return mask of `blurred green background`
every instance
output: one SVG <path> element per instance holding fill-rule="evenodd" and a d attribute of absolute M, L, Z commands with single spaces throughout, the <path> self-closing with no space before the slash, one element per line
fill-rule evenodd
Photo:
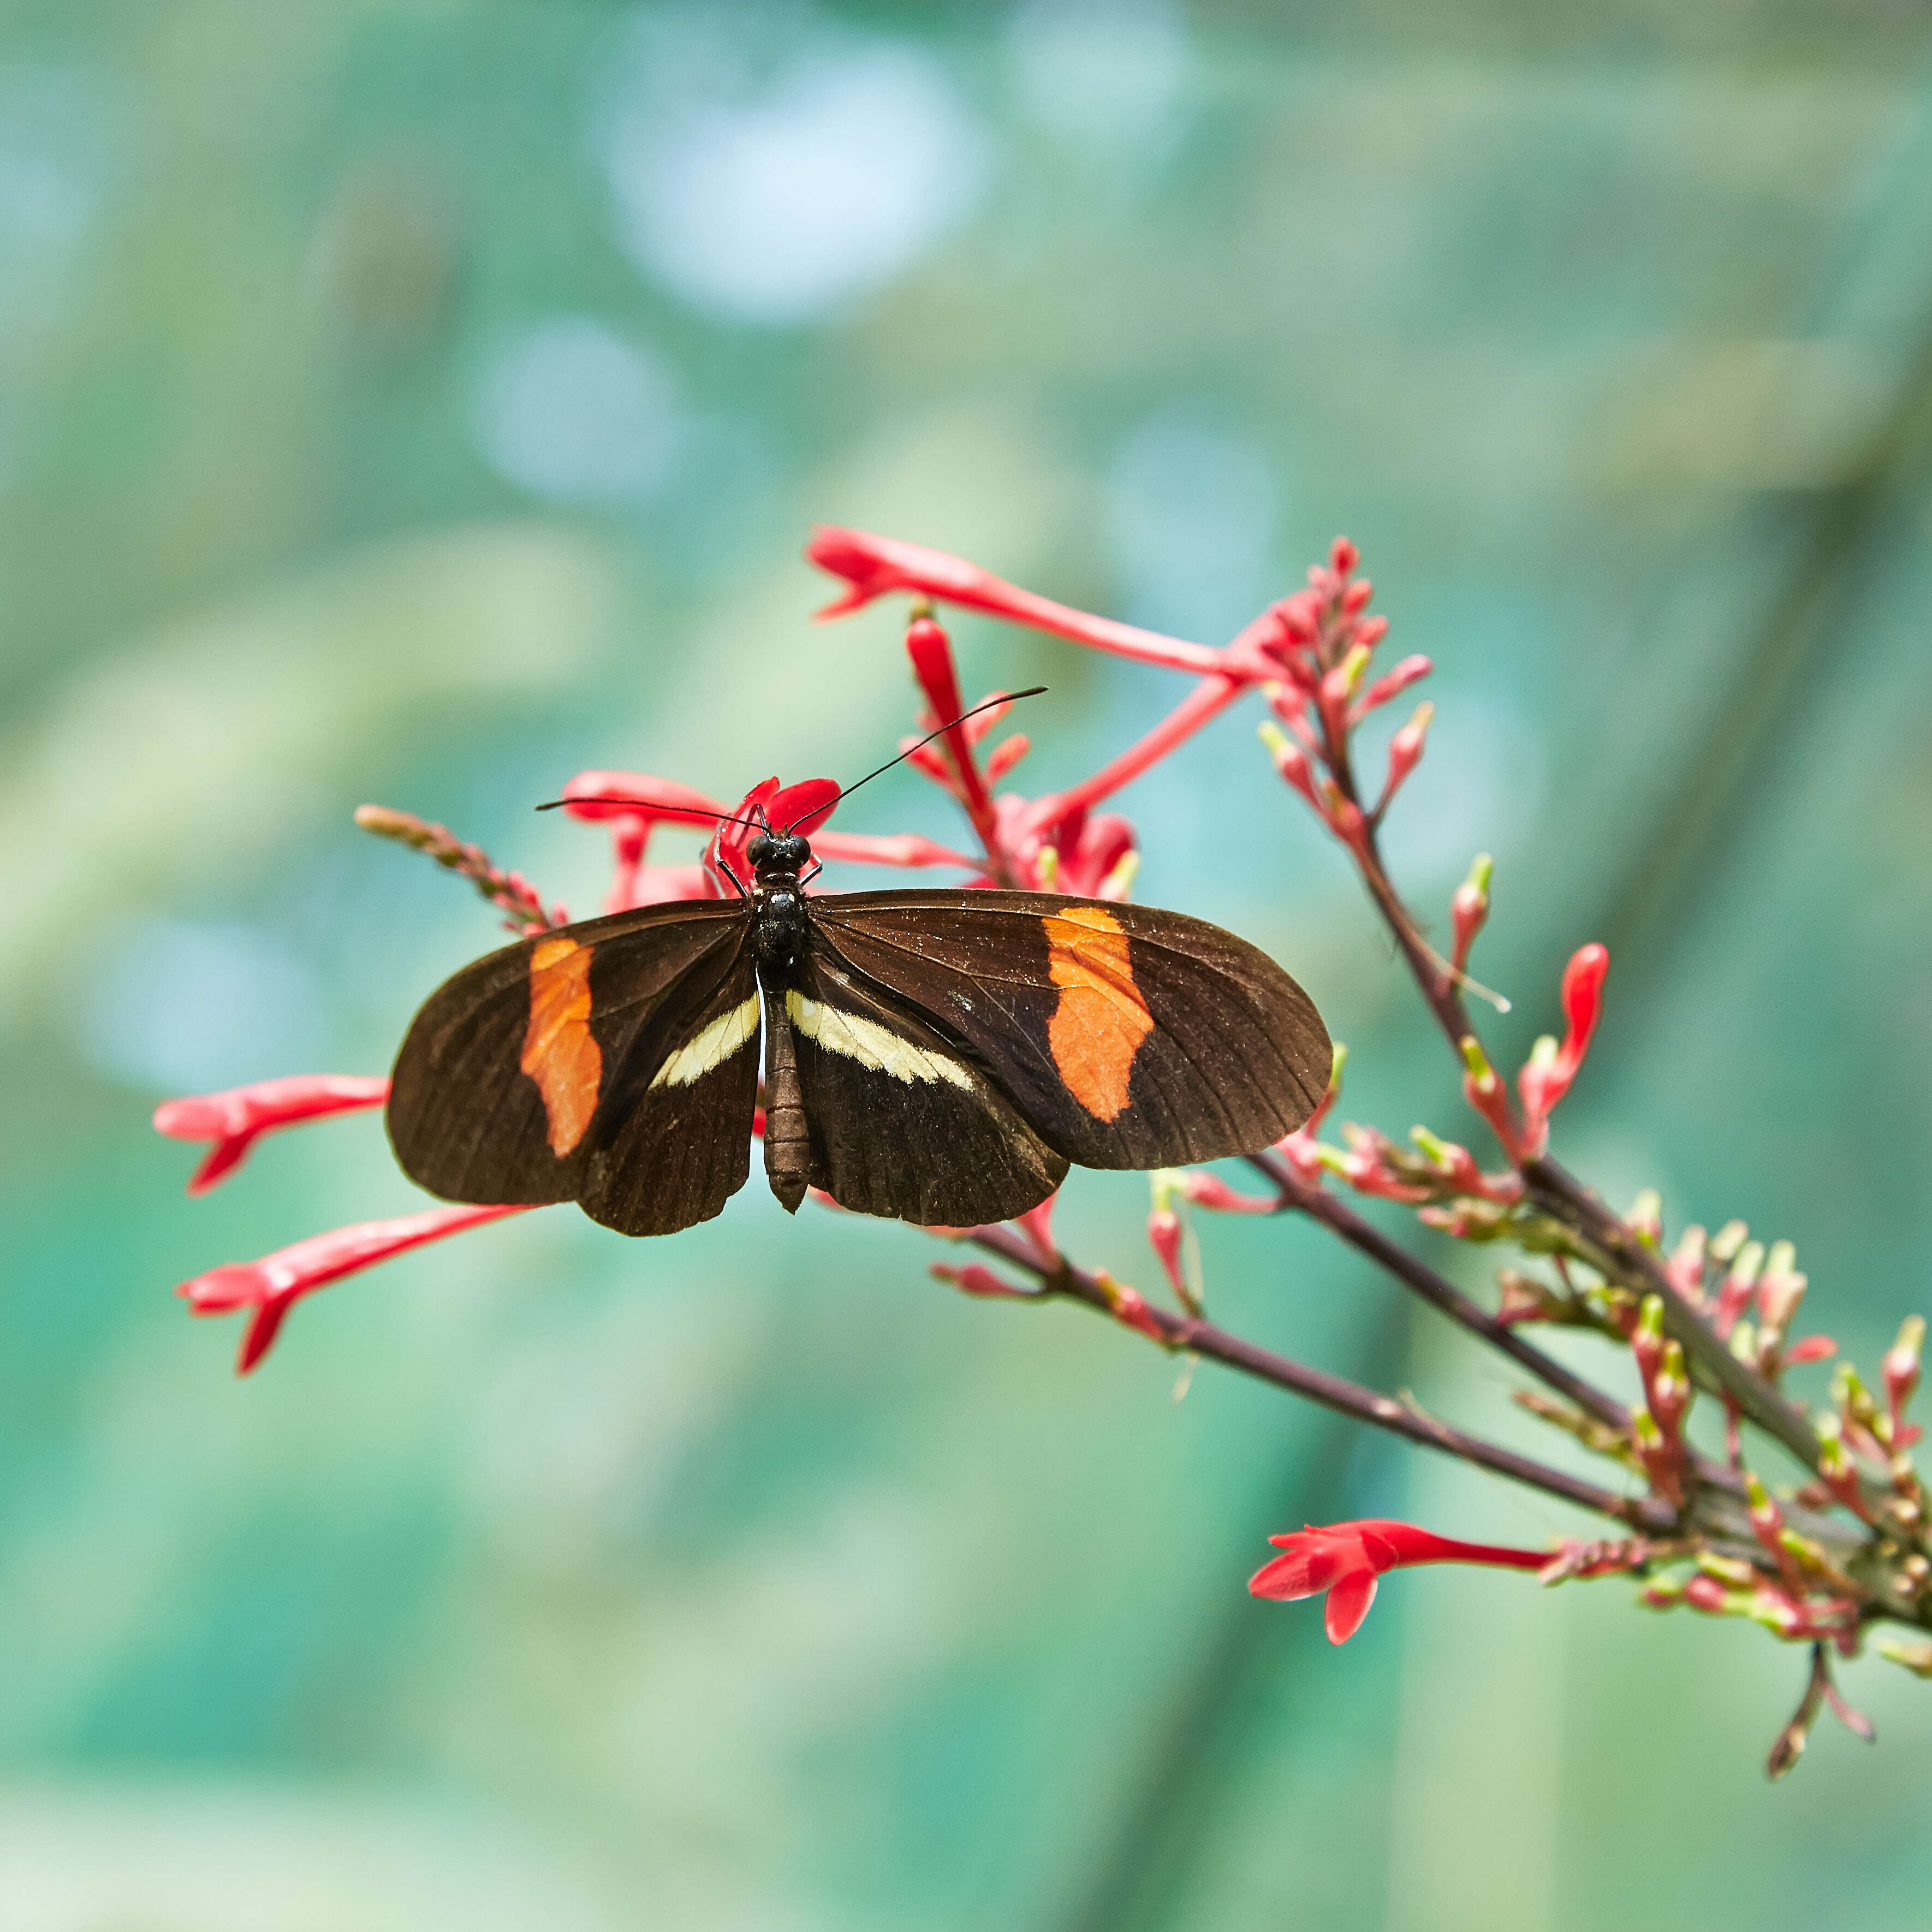
<path fill-rule="evenodd" d="M 495 929 L 458 884 L 350 825 L 365 799 L 443 819 L 587 913 L 604 889 L 598 835 L 529 813 L 584 766 L 664 771 L 730 798 L 767 772 L 852 774 L 886 754 L 915 701 L 889 610 L 814 629 L 808 523 L 844 520 L 956 550 L 1052 596 L 1217 642 L 1348 531 L 1407 650 L 1437 658 L 1436 735 L 1390 842 L 1417 903 L 1436 914 L 1475 849 L 1497 854 L 1496 916 L 1478 964 L 1517 1001 L 1492 1038 L 1514 1056 L 1553 1020 L 1559 962 L 1586 937 L 1611 944 L 1610 1011 L 1557 1149 L 1615 1200 L 1660 1185 L 1670 1226 L 1738 1216 L 1797 1242 L 1819 1325 L 1869 1364 L 1926 1288 L 1932 1047 L 1932 21 L 1910 4 L 1307 5 L 1049 0 L 966 8 L 379 0 L 16 0 L 0 19 L 0 1924 L 9 1932 L 1267 1928 L 1508 1932 L 1924 1924 L 1932 1696 L 1880 1662 L 1846 1673 L 1880 1747 L 1827 1727 L 1785 1785 L 1760 1770 L 1803 1663 L 1749 1630 L 1634 1612 L 1619 1583 L 1545 1594 L 1485 1572 L 1405 1574 L 1346 1650 L 1242 1588 L 1273 1529 L 1367 1513 L 1530 1542 L 1575 1526 L 1538 1499 L 1374 1444 L 1210 1370 L 1175 1404 L 1173 1364 L 1082 1312 L 972 1305 L 926 1280 L 927 1238 L 740 1196 L 720 1221 L 667 1243 L 626 1243 L 560 1209 L 428 1251 L 305 1304 L 259 1377 L 232 1380 L 234 1324 L 190 1324 L 169 1288 L 197 1269 L 416 1202 L 366 1117 L 278 1138 L 211 1199 L 182 1198 L 191 1153 L 146 1130 L 156 1099 L 301 1070 L 380 1071 L 416 1004 Z M 1272 778 L 1248 706 L 1126 795 L 1146 848 L 1141 896 L 1233 925 L 1287 962 L 1353 1048 L 1347 1114 L 1466 1132 L 1452 1076 L 1342 864 Z M 1212 1306 L 1244 1333 L 1526 1441 L 1498 1369 L 1304 1226 L 1202 1228 Z M 1171 677 L 967 619 L 955 628 L 968 689 L 1039 680 L 1026 790 L 1077 778 L 1179 697 Z M 1150 1286 L 1140 1178 L 1076 1174 L 1061 1212 L 1070 1251 Z M 945 800 L 902 770 L 850 808 L 848 830 L 954 833 Z"/>

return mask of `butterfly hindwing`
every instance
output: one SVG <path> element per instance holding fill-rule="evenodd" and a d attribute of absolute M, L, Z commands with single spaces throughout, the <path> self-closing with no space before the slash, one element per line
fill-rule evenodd
<path fill-rule="evenodd" d="M 715 1216 L 747 1178 L 759 1066 L 760 1009 L 754 966 L 748 944 L 740 949 L 707 996 L 686 1008 L 673 1024 L 642 1034 L 620 1066 L 592 1130 L 592 1147 L 578 1198 L 584 1212 L 600 1222 L 631 1236 L 670 1233 Z"/>
<path fill-rule="evenodd" d="M 929 1024 L 916 1007 L 848 971 L 830 950 L 814 942 L 806 949 L 784 998 L 810 1136 L 813 1181 L 849 1210 L 928 1226 L 970 1226 L 1021 1214 L 1046 1198 L 1065 1178 L 1068 1161 L 1046 1145 L 971 1054 Z"/>
<path fill-rule="evenodd" d="M 396 1061 L 386 1118 L 398 1162 L 416 1184 L 446 1200 L 531 1204 L 578 1198 L 596 1172 L 608 1190 L 626 1105 L 643 1092 L 667 1052 L 682 1043 L 692 1014 L 706 1006 L 746 958 L 748 920 L 740 905 L 704 903 L 647 908 L 531 936 L 464 968 L 434 993 L 413 1020 Z M 746 1100 L 741 1124 L 748 1142 L 752 1102 Z"/>
<path fill-rule="evenodd" d="M 816 926 L 857 977 L 916 1007 L 937 1031 L 962 1042 L 1006 1089 L 1041 1138 L 1065 1160 L 1096 1168 L 1152 1168 L 1255 1151 L 1295 1130 L 1310 1114 L 1328 1082 L 1331 1052 L 1326 1030 L 1306 994 L 1271 958 L 1234 934 L 1186 915 L 1126 904 L 1009 891 L 887 892 L 824 897 L 813 902 Z"/>

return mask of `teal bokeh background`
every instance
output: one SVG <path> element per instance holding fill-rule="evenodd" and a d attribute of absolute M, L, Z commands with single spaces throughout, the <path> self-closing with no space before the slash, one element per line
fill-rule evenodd
<path fill-rule="evenodd" d="M 1800 1660 L 1757 1636 L 1645 1616 L 1614 1584 L 1545 1594 L 1480 1573 L 1425 1571 L 1388 1588 L 1344 1651 L 1318 1616 L 1250 1603 L 1240 1588 L 1274 1528 L 1351 1513 L 1533 1541 L 1570 1526 L 1536 1499 L 1385 1450 L 1204 1370 L 1178 1406 L 1172 1364 L 1075 1310 L 1002 1310 L 950 1295 L 925 1237 L 800 1214 L 752 1188 L 718 1222 L 662 1244 L 533 1216 L 362 1277 L 303 1306 L 265 1372 L 237 1384 L 231 1328 L 190 1323 L 167 1292 L 192 1272 L 341 1221 L 409 1209 L 372 1120 L 324 1126 L 266 1145 L 211 1199 L 189 1202 L 187 1150 L 146 1131 L 164 1094 L 322 1067 L 374 1071 L 446 970 L 494 942 L 489 916 L 452 882 L 350 825 L 371 798 L 454 824 L 587 910 L 603 890 L 596 838 L 527 808 L 584 766 L 660 770 L 735 796 L 769 772 L 851 773 L 884 755 L 914 700 L 890 613 L 818 630 L 798 550 L 812 519 L 857 523 L 971 556 L 1053 596 L 1218 642 L 1346 529 L 1394 623 L 1439 663 L 1430 756 L 1390 836 L 1392 858 L 1426 908 L 1480 848 L 1498 860 L 1496 919 L 1481 956 L 1516 999 L 1494 1037 L 1513 1054 L 1552 1020 L 1560 961 L 1590 937 L 1610 943 L 1611 1008 L 1558 1150 L 1615 1199 L 1654 1182 L 1672 1226 L 1737 1215 L 1788 1237 L 1813 1276 L 1811 1314 L 1868 1364 L 1924 1300 L 1932 1114 L 1932 32 L 1915 9 L 1740 4 L 1296 10 L 1050 0 L 998 8 L 460 4 L 455 0 L 15 5 L 0 26 L 0 1920 L 9 1930 L 1386 1927 L 1389 1932 L 1922 1924 L 1931 1864 L 1920 1803 L 1932 1733 L 1922 1686 L 1868 1662 L 1848 1673 L 1883 1739 L 1821 1732 L 1799 1774 L 1767 1787 L 1760 1756 L 1796 1696 Z M 1142 895 L 1233 926 L 1282 957 L 1352 1045 L 1348 1112 L 1455 1130 L 1451 1070 L 1336 855 L 1283 797 L 1244 710 L 1142 782 Z M 1507 1384 L 1308 1228 L 1215 1223 L 1202 1232 L 1216 1310 L 1233 1327 L 1533 1440 Z M 1087 771 L 1179 688 L 1164 675 L 963 619 L 964 682 L 1046 682 L 1017 782 L 1030 790 Z M 1079 1175 L 1062 1227 L 1072 1251 L 1148 1281 L 1138 1178 Z M 854 801 L 851 829 L 952 832 L 944 801 L 904 772 Z"/>

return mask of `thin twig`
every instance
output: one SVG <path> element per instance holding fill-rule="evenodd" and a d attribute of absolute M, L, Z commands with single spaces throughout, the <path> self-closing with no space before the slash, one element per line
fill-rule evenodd
<path fill-rule="evenodd" d="M 1676 1527 L 1676 1513 L 1654 1498 L 1625 1498 L 1456 1429 L 1395 1400 L 1266 1350 L 1204 1320 L 1178 1316 L 1148 1304 L 1145 1312 L 1168 1348 L 1198 1354 L 1342 1414 L 1598 1514 L 1646 1531 L 1666 1532 Z M 1100 1278 L 1062 1259 L 1058 1269 L 1040 1256 L 1025 1238 L 1004 1227 L 975 1229 L 968 1238 L 974 1244 L 1034 1276 L 1046 1292 L 1082 1303 L 1112 1317 L 1114 1300 Z"/>
<path fill-rule="evenodd" d="M 1513 1326 L 1499 1321 L 1336 1198 L 1301 1180 L 1285 1161 L 1270 1150 L 1250 1156 L 1250 1162 L 1278 1188 L 1282 1206 L 1316 1220 L 1460 1325 L 1480 1336 L 1598 1421 L 1619 1432 L 1628 1432 L 1631 1420 L 1628 1408 L 1524 1339 Z"/>

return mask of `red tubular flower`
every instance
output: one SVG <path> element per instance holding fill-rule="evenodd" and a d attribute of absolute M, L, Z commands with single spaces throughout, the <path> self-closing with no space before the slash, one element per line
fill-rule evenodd
<path fill-rule="evenodd" d="M 1568 964 L 1562 982 L 1561 994 L 1568 1028 L 1563 1042 L 1550 1052 L 1541 1043 L 1519 1072 L 1518 1085 L 1526 1117 L 1526 1138 L 1530 1155 L 1540 1155 L 1547 1143 L 1547 1124 L 1550 1114 L 1567 1094 L 1586 1057 L 1600 1015 L 1603 986 L 1610 963 L 1607 948 L 1594 942 L 1580 948 Z"/>
<path fill-rule="evenodd" d="M 942 846 L 920 835 L 874 836 L 824 832 L 813 838 L 814 852 L 820 858 L 909 868 L 952 866 L 976 872 L 983 870 L 983 861 Z"/>
<path fill-rule="evenodd" d="M 996 832 L 994 808 L 986 781 L 981 771 L 973 747 L 980 735 L 970 728 L 977 720 L 953 724 L 964 711 L 950 642 L 943 627 L 930 617 L 917 617 L 908 626 L 904 641 L 908 653 L 931 711 L 932 727 L 950 725 L 942 741 L 950 756 L 949 786 L 964 806 L 976 833 L 989 848 Z"/>
<path fill-rule="evenodd" d="M 805 550 L 807 558 L 828 573 L 846 579 L 848 590 L 817 614 L 822 620 L 845 614 L 885 594 L 897 591 L 921 594 L 1040 628 L 1090 646 L 1178 670 L 1208 673 L 1220 668 L 1222 655 L 1209 648 L 1093 615 L 1024 590 L 957 556 L 926 547 L 846 528 L 820 526 Z"/>
<path fill-rule="evenodd" d="M 1270 1543 L 1286 1552 L 1265 1564 L 1250 1580 L 1249 1591 L 1258 1598 L 1292 1602 L 1326 1592 L 1324 1624 L 1330 1642 L 1340 1646 L 1358 1630 L 1374 1600 L 1380 1575 L 1394 1568 L 1447 1562 L 1539 1571 L 1550 1562 L 1550 1552 L 1461 1542 L 1443 1538 L 1414 1526 L 1389 1520 L 1366 1520 L 1316 1527 L 1269 1538 Z"/>
<path fill-rule="evenodd" d="M 629 772 L 592 770 L 577 773 L 563 788 L 566 815 L 582 822 L 609 821 L 612 831 L 614 867 L 614 885 L 604 904 L 606 914 L 670 901 L 715 896 L 714 882 L 702 866 L 651 867 L 645 863 L 649 842 L 658 824 L 666 821 L 713 829 L 724 808 L 709 796 L 671 779 Z"/>
<path fill-rule="evenodd" d="M 577 773 L 567 782 L 562 792 L 567 816 L 582 821 L 634 820 L 649 824 L 668 820 L 710 827 L 725 808 L 714 799 L 678 782 L 651 775 L 612 770 L 590 770 Z"/>
<path fill-rule="evenodd" d="M 253 1311 L 238 1354 L 237 1374 L 247 1375 L 264 1358 L 294 1301 L 346 1276 L 422 1245 L 508 1215 L 529 1211 L 520 1205 L 448 1206 L 404 1217 L 352 1225 L 310 1238 L 251 1262 L 220 1265 L 180 1284 L 176 1291 L 198 1316 L 224 1314 L 245 1307 Z"/>
<path fill-rule="evenodd" d="M 381 1106 L 389 1092 L 386 1078 L 314 1074 L 275 1078 L 206 1095 L 171 1100 L 158 1106 L 152 1118 L 155 1130 L 170 1138 L 214 1143 L 187 1184 L 190 1196 L 206 1193 L 241 1164 L 258 1136 L 304 1122 Z"/>

